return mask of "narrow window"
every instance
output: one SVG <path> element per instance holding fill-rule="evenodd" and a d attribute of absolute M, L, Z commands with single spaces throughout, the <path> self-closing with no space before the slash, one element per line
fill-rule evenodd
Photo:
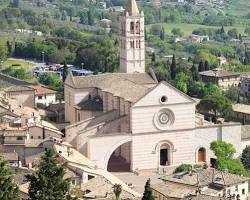
<path fill-rule="evenodd" d="M 130 33 L 133 34 L 134 34 L 135 28 L 134 22 L 131 22 L 130 25 Z"/>

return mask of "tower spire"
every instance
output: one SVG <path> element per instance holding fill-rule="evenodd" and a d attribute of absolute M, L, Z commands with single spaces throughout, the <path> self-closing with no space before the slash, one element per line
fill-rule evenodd
<path fill-rule="evenodd" d="M 140 14 L 136 1 L 137 0 L 128 0 L 127 9 L 126 7 L 126 12 L 128 12 L 130 16 L 136 16 Z"/>

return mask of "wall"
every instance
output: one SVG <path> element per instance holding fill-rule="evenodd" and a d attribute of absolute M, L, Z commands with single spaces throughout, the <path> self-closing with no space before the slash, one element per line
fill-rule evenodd
<path fill-rule="evenodd" d="M 193 101 L 188 97 L 181 93 L 171 86 L 161 83 L 143 98 L 133 105 L 131 114 L 132 132 L 133 134 L 149 132 L 155 132 L 159 131 L 156 126 L 154 122 L 155 116 L 161 109 L 165 108 L 171 110 L 174 116 L 174 123 L 166 129 L 169 130 L 174 130 L 191 128 L 195 128 L 195 105 Z M 161 103 L 160 100 L 164 95 L 167 99 L 165 103 Z"/>
<path fill-rule="evenodd" d="M 195 157 L 194 130 L 186 130 L 180 131 L 172 131 L 160 133 L 156 133 L 142 134 L 133 135 L 132 150 L 133 150 L 132 155 L 133 166 L 133 170 L 156 169 L 159 167 L 159 144 L 165 143 L 164 141 L 172 146 L 170 155 L 171 165 L 178 165 L 182 163 L 195 163 Z"/>
<path fill-rule="evenodd" d="M 58 133 L 48 129 L 43 129 L 42 127 L 34 126 L 29 128 L 30 138 L 33 139 L 43 139 L 43 130 L 45 134 L 45 136 L 44 134 L 45 138 L 49 137 L 53 137 L 60 138 L 63 136 Z"/>
<path fill-rule="evenodd" d="M 47 106 L 52 103 L 55 103 L 56 101 L 56 94 L 48 94 L 44 95 L 36 95 L 35 97 L 35 101 L 36 105 L 38 103 L 43 104 Z M 39 99 L 40 96 L 42 99 Z"/>
<path fill-rule="evenodd" d="M 195 131 L 195 141 L 196 159 L 197 161 L 197 153 L 198 149 L 202 147 L 206 149 L 206 160 L 209 165 L 210 161 L 210 158 L 215 158 L 214 154 L 213 153 L 210 149 L 210 143 L 214 141 L 220 141 L 220 140 L 233 144 L 237 151 L 235 155 L 237 157 L 241 152 L 241 148 L 237 148 L 241 146 L 241 126 L 238 124 L 232 124 L 230 125 L 217 125 L 197 128 Z"/>
<path fill-rule="evenodd" d="M 20 91 L 16 92 L 7 92 L 8 96 L 11 98 L 12 98 L 16 99 L 19 104 L 25 106 L 33 108 L 35 108 L 35 95 L 34 91 Z"/>
<path fill-rule="evenodd" d="M 64 87 L 65 94 L 64 92 L 65 102 L 65 120 L 66 122 L 70 122 L 71 124 L 77 122 L 76 109 L 73 107 L 77 104 L 80 103 L 83 99 L 87 99 L 90 93 L 93 97 L 94 96 L 97 94 L 97 90 L 93 88 L 77 89 L 75 89 L 65 84 L 65 89 Z"/>

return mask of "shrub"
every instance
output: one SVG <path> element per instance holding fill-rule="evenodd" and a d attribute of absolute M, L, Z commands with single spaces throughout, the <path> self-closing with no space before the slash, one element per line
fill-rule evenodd
<path fill-rule="evenodd" d="M 14 67 L 18 67 L 22 65 L 18 63 L 17 63 L 15 63 L 10 66 Z"/>
<path fill-rule="evenodd" d="M 187 172 L 191 167 L 192 169 L 192 165 L 188 164 L 181 164 L 181 165 L 177 167 L 174 173 L 185 172 Z"/>

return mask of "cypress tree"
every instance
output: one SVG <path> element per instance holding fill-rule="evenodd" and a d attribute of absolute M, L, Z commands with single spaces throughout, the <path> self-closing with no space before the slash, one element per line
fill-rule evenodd
<path fill-rule="evenodd" d="M 151 56 L 151 61 L 154 62 L 156 61 L 156 56 L 154 51 Z"/>
<path fill-rule="evenodd" d="M 175 80 L 176 73 L 176 69 L 177 65 L 176 64 L 176 60 L 175 55 L 173 55 L 172 60 L 172 62 L 170 68 L 171 79 L 174 80 Z"/>
<path fill-rule="evenodd" d="M 68 74 L 68 70 L 67 65 L 68 64 L 64 63 L 63 70 L 63 81 L 64 83 Z"/>
<path fill-rule="evenodd" d="M 198 67 L 198 71 L 201 72 L 205 71 L 205 69 L 203 61 L 201 60 Z"/>
<path fill-rule="evenodd" d="M 220 31 L 220 34 L 225 34 L 225 30 L 223 24 Z"/>
<path fill-rule="evenodd" d="M 199 80 L 199 76 L 197 68 L 195 65 L 192 65 L 191 69 L 190 70 L 192 74 L 193 80 L 198 81 Z"/>
<path fill-rule="evenodd" d="M 3 200 L 18 200 L 20 199 L 19 194 L 19 190 L 16 184 L 14 183 L 13 178 L 13 173 L 9 167 L 7 161 L 3 160 L 4 159 L 0 157 L 0 199 Z"/>
<path fill-rule="evenodd" d="M 204 64 L 204 68 L 206 72 L 207 71 L 210 69 L 208 61 L 206 60 Z"/>
<path fill-rule="evenodd" d="M 148 179 L 146 183 L 144 188 L 144 192 L 143 195 L 142 200 L 154 200 L 154 198 L 151 187 L 150 186 L 150 179 Z"/>
<path fill-rule="evenodd" d="M 43 156 L 36 172 L 31 175 L 27 175 L 26 177 L 29 182 L 30 180 L 29 195 L 30 200 L 68 200 L 73 199 L 67 194 L 69 193 L 70 185 L 70 179 L 64 179 L 65 172 L 66 168 L 66 164 L 61 164 L 56 156 L 56 155 L 52 149 L 48 149 L 45 153 L 45 155 Z"/>
<path fill-rule="evenodd" d="M 163 40 L 165 39 L 165 31 L 163 27 L 162 28 L 160 34 L 160 39 Z"/>

